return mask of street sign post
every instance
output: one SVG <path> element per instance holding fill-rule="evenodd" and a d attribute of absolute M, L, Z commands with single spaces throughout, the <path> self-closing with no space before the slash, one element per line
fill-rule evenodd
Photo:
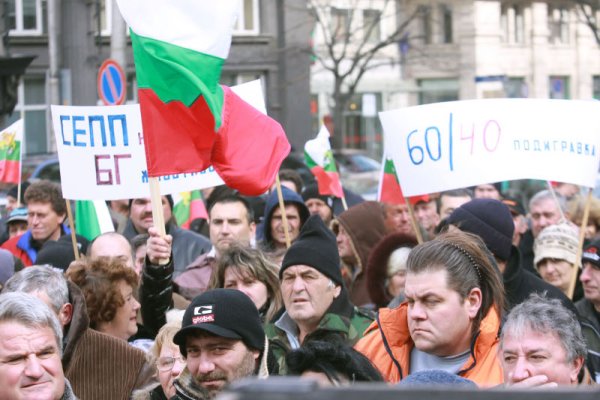
<path fill-rule="evenodd" d="M 126 97 L 126 83 L 124 71 L 120 65 L 115 61 L 111 59 L 106 59 L 99 69 L 97 82 L 98 94 L 100 98 L 105 105 L 121 105 L 125 103 Z"/>

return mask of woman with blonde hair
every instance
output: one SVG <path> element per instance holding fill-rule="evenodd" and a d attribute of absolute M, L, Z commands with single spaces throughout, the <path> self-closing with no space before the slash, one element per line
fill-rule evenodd
<path fill-rule="evenodd" d="M 269 322 L 283 305 L 278 275 L 278 266 L 267 259 L 263 252 L 257 249 L 239 245 L 233 245 L 220 257 L 211 279 L 210 288 L 227 288 L 240 290 L 251 298 L 258 310 L 263 322 Z"/>
<path fill-rule="evenodd" d="M 175 394 L 175 389 L 173 382 L 183 370 L 185 366 L 185 361 L 181 354 L 178 346 L 174 344 L 173 339 L 175 335 L 181 328 L 181 321 L 174 321 L 166 324 L 159 330 L 154 343 L 148 352 L 149 364 L 156 366 L 156 374 L 159 384 L 153 384 L 146 388 L 141 389 L 135 392 L 132 397 L 133 400 L 164 400 L 171 399 Z"/>

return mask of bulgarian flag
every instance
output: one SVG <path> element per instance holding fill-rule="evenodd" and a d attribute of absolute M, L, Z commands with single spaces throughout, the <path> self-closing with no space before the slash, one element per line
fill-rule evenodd
<path fill-rule="evenodd" d="M 305 162 L 308 167 L 316 178 L 318 185 L 318 190 L 320 195 L 332 195 L 339 198 L 344 198 L 342 187 L 333 156 L 329 141 L 330 133 L 323 124 L 316 138 L 306 142 L 304 150 Z"/>
<path fill-rule="evenodd" d="M 219 1 L 189 0 L 168 1 L 162 0 L 116 0 L 122 15 L 129 26 L 136 69 L 148 172 L 150 177 L 202 171 L 212 165 L 226 184 L 246 195 L 261 195 L 272 185 L 281 163 L 290 151 L 290 145 L 281 126 L 275 121 L 249 105 L 227 87 L 218 85 L 221 70 L 230 49 L 231 38 L 240 2 L 231 0 Z"/>
<path fill-rule="evenodd" d="M 190 224 L 194 219 L 201 218 L 208 219 L 208 214 L 202 198 L 201 192 L 198 189 L 190 192 L 176 193 L 172 195 L 174 201 L 173 214 L 179 226 L 185 229 L 190 229 Z"/>
<path fill-rule="evenodd" d="M 104 200 L 95 200 L 91 201 L 87 200 L 79 200 L 75 202 L 75 219 L 76 233 L 91 241 L 101 234 L 108 232 L 114 232 L 114 225 L 106 203 Z"/>
<path fill-rule="evenodd" d="M 20 182 L 21 172 L 21 144 L 23 140 L 24 125 L 22 119 L 20 119 L 2 131 L 0 133 L 0 182 L 14 183 L 18 184 Z"/>
<path fill-rule="evenodd" d="M 384 160 L 382 164 L 382 171 L 379 185 L 378 196 L 378 201 L 383 203 L 404 205 L 406 203 L 398 178 L 398 177 L 394 163 L 392 159 L 388 157 L 384 157 Z M 429 195 L 421 195 L 408 198 L 412 206 L 422 201 L 429 202 L 430 200 Z"/>

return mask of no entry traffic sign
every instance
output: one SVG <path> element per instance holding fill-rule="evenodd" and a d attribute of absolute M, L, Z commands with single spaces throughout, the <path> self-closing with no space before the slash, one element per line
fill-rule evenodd
<path fill-rule="evenodd" d="M 111 59 L 107 59 L 101 66 L 98 73 L 97 85 L 99 97 L 105 105 L 119 105 L 124 104 L 126 97 L 126 83 L 124 71 L 120 65 L 115 61 Z"/>

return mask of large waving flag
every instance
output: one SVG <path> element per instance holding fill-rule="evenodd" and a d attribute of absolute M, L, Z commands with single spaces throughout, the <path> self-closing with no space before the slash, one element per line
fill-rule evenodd
<path fill-rule="evenodd" d="M 229 52 L 233 29 L 239 5 L 238 1 L 179 0 L 175 2 L 162 0 L 117 0 L 121 13 L 131 29 L 131 37 L 136 68 L 148 171 L 149 176 L 154 177 L 171 174 L 201 171 L 212 165 L 227 185 L 249 195 L 261 194 L 271 186 L 282 161 L 289 152 L 290 145 L 280 125 L 245 102 L 228 88 L 218 84 L 222 67 Z"/>
<path fill-rule="evenodd" d="M 329 141 L 330 133 L 323 124 L 316 138 L 306 142 L 304 151 L 305 163 L 317 179 L 319 195 L 332 195 L 339 198 L 344 197 L 342 187 L 333 156 Z"/>
<path fill-rule="evenodd" d="M 178 225 L 185 229 L 190 229 L 190 225 L 193 220 L 199 218 L 208 219 L 208 214 L 202 198 L 200 190 L 194 190 L 190 192 L 176 193 L 172 195 L 174 201 L 173 214 Z"/>
<path fill-rule="evenodd" d="M 91 241 L 101 234 L 108 232 L 114 232 L 114 226 L 107 206 L 105 200 L 95 200 L 91 201 L 87 200 L 80 200 L 75 202 L 75 216 L 76 232 L 80 235 Z"/>
<path fill-rule="evenodd" d="M 19 183 L 21 174 L 21 153 L 24 127 L 22 118 L 0 132 L 0 182 L 15 183 Z"/>

